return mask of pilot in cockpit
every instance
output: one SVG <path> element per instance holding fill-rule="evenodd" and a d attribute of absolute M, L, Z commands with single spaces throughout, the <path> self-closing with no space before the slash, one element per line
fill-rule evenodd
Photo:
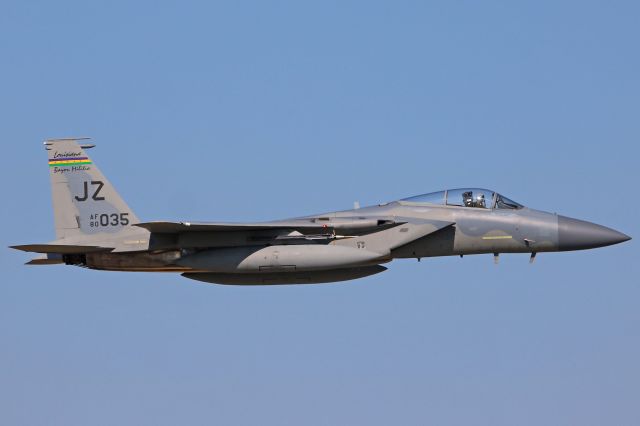
<path fill-rule="evenodd" d="M 472 191 L 467 191 L 462 194 L 464 207 L 486 208 L 486 202 L 484 194 L 480 193 L 474 198 Z"/>
<path fill-rule="evenodd" d="M 481 193 L 482 194 L 477 195 L 476 200 L 475 207 L 484 208 L 486 208 L 486 204 L 485 195 Z"/>
<path fill-rule="evenodd" d="M 473 207 L 474 202 L 473 197 L 473 192 L 471 191 L 467 191 L 462 194 L 463 200 L 463 205 L 466 207 Z"/>

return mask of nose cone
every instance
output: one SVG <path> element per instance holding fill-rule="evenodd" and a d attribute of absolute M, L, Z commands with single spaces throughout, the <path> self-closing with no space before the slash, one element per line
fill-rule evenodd
<path fill-rule="evenodd" d="M 558 216 L 558 236 L 559 250 L 562 251 L 588 249 L 611 245 L 623 242 L 632 239 L 629 236 L 609 228 L 585 221 L 562 216 Z"/>

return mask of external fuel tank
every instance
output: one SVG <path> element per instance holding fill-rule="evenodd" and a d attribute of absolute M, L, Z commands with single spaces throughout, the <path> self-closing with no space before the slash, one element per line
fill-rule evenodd
<path fill-rule="evenodd" d="M 298 245 L 284 245 L 222 248 L 205 250 L 184 256 L 175 262 L 178 265 L 200 271 L 205 271 L 225 273 L 244 273 L 278 271 L 317 271 L 371 265 L 387 261 L 381 254 L 363 249 L 329 244 L 302 244 Z"/>

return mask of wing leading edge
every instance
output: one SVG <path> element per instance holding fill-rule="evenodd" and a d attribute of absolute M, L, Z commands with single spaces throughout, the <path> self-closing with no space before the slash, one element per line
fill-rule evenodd
<path fill-rule="evenodd" d="M 303 233 L 315 232 L 320 233 L 329 230 L 372 230 L 396 226 L 403 223 L 388 217 L 374 217 L 366 218 L 360 217 L 352 218 L 348 217 L 342 218 L 321 218 L 307 218 L 267 222 L 245 223 L 223 222 L 177 222 L 163 221 L 143 222 L 134 225 L 148 230 L 153 233 L 212 232 L 247 231 L 260 231 L 286 229 L 299 231 Z"/>

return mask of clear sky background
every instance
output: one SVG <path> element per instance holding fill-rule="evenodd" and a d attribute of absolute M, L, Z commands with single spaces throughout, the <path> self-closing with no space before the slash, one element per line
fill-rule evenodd
<path fill-rule="evenodd" d="M 351 208 L 355 200 L 368 205 L 454 186 L 490 187 L 525 205 L 611 226 L 636 238 L 626 244 L 590 251 L 539 255 L 533 266 L 525 255 L 504 255 L 495 267 L 491 255 L 395 261 L 384 274 L 340 284 L 241 288 L 201 284 L 173 274 L 110 273 L 70 267 L 26 267 L 30 255 L 0 248 L 0 423 L 6 425 L 60 424 L 401 425 L 640 425 L 640 269 L 639 265 L 640 5 L 633 1 L 267 2 L 0 1 L 0 138 L 5 160 L 1 168 L 0 245 L 46 242 L 54 238 L 47 164 L 42 142 L 46 137 L 91 136 L 98 147 L 89 154 L 143 220 L 266 220 Z"/>

